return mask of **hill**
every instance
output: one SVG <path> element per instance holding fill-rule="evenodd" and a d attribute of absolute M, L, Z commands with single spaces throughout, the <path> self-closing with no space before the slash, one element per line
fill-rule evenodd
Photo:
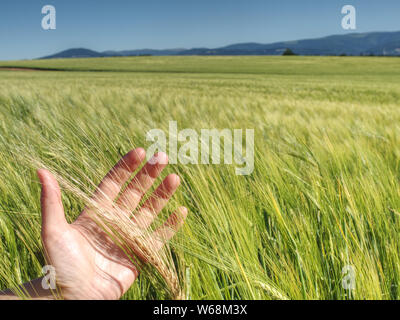
<path fill-rule="evenodd" d="M 267 44 L 253 43 L 240 43 L 217 48 L 168 49 L 163 50 L 147 49 L 116 51 L 109 51 L 99 52 L 82 48 L 69 49 L 40 59 L 67 58 L 100 57 L 123 56 L 136 56 L 147 55 L 160 56 L 183 55 L 281 55 L 288 47 L 299 55 L 362 55 L 395 56 L 400 55 L 400 31 L 397 32 L 384 32 L 354 33 L 342 35 L 334 35 L 321 38 L 279 42 Z"/>

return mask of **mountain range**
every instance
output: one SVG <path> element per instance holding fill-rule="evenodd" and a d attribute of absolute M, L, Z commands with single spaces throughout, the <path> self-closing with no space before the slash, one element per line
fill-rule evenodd
<path fill-rule="evenodd" d="M 367 55 L 390 56 L 400 56 L 400 31 L 395 32 L 380 32 L 358 33 L 352 33 L 341 35 L 333 35 L 321 38 L 279 42 L 267 44 L 255 43 L 240 43 L 217 48 L 199 48 L 185 49 L 181 48 L 160 50 L 152 49 L 147 49 L 116 51 L 109 51 L 99 52 L 83 48 L 79 48 L 69 49 L 55 54 L 40 58 L 38 59 L 71 58 L 102 57 L 151 55 L 156 56 L 187 55 L 281 55 L 287 49 L 291 49 L 295 54 L 302 55 Z"/>

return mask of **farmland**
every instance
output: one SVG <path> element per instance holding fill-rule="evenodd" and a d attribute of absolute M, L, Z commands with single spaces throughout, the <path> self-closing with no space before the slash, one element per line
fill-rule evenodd
<path fill-rule="evenodd" d="M 147 147 L 146 132 L 154 128 L 168 129 L 169 121 L 177 121 L 179 128 L 255 129 L 254 171 L 248 176 L 237 176 L 232 165 L 174 164 L 166 170 L 181 175 L 182 185 L 165 212 L 184 204 L 189 210 L 188 222 L 170 244 L 176 266 L 187 299 L 399 299 L 400 263 L 400 167 L 400 71 L 398 58 L 363 57 L 131 57 L 112 58 L 16 61 L 0 62 L 0 290 L 40 276 L 44 262 L 40 239 L 40 188 L 35 171 L 38 165 L 43 165 L 80 188 L 87 193 L 124 153 L 135 147 Z M 165 298 L 144 275 L 125 294 L 124 299 L 150 299 Z M 85 205 L 81 198 L 69 190 L 64 190 L 63 201 L 69 221 L 73 221 Z M 355 272 L 355 290 L 344 289 L 342 269 L 349 267 Z"/>

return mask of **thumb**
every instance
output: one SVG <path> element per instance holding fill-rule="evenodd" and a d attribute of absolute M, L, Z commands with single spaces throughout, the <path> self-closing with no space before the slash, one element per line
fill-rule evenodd
<path fill-rule="evenodd" d="M 52 174 L 48 171 L 40 168 L 37 172 L 41 185 L 41 202 L 42 224 L 42 233 L 54 232 L 55 230 L 64 228 L 67 226 L 67 222 L 65 218 L 64 211 L 61 199 L 61 192 L 58 184 L 56 180 Z"/>

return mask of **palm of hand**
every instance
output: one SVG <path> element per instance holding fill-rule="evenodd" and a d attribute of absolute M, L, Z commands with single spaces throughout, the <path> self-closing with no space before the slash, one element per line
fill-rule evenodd
<path fill-rule="evenodd" d="M 65 299 L 118 299 L 127 291 L 139 273 L 137 269 L 126 255 L 90 217 L 89 210 L 85 209 L 74 223 L 70 224 L 66 222 L 61 201 L 61 194 L 57 183 L 53 176 L 46 170 L 39 170 L 38 174 L 42 185 L 42 239 L 46 254 L 46 260 L 55 268 L 57 287 Z M 138 167 L 145 157 L 144 149 L 136 149 L 126 154 L 105 177 L 93 196 L 98 204 L 105 207 L 110 207 L 110 202 L 117 198 L 116 205 L 129 215 L 136 208 L 145 192 L 154 182 L 166 165 L 167 159 L 165 154 L 158 154 L 158 163 L 148 162 L 136 175 L 120 195 L 121 188 L 131 175 Z M 166 177 L 152 195 L 137 212 L 135 216 L 135 224 L 144 229 L 151 224 L 155 216 L 166 204 L 179 185 L 179 178 L 173 174 Z M 163 241 L 152 241 L 155 250 L 159 250 L 165 242 L 169 240 L 183 223 L 187 211 L 183 207 L 170 216 L 162 228 L 154 232 L 154 237 Z"/>

